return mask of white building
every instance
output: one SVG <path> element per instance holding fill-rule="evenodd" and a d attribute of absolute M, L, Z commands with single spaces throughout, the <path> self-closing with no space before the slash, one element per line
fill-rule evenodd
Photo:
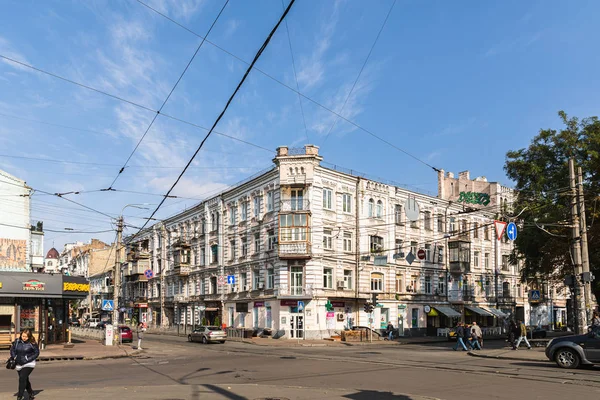
<path fill-rule="evenodd" d="M 508 212 L 513 192 L 509 189 L 466 178 L 471 184 L 468 191 L 480 190 L 489 196 L 462 195 L 453 187 L 452 177 L 440 172 L 438 198 L 324 167 L 316 146 L 308 145 L 301 149 L 278 148 L 274 168 L 143 231 L 128 246 L 128 261 L 124 267 L 125 302 L 130 312 L 152 324 L 164 326 L 200 324 L 202 320 L 234 327 L 269 328 L 275 337 L 298 338 L 325 338 L 352 326 L 368 326 L 383 330 L 390 321 L 402 333 L 433 335 L 460 319 L 494 329 L 501 324 L 501 319 L 524 311 L 528 289 L 519 283 L 519 267 L 509 264 L 512 242 L 497 239 L 493 224 L 496 215 Z M 377 306 L 372 316 L 364 312 L 365 303 L 377 294 Z M 419 210 L 413 222 L 410 211 L 416 202 Z M 477 202 L 481 200 L 487 204 L 466 206 L 467 200 Z M 143 273 L 153 271 L 149 279 Z"/>

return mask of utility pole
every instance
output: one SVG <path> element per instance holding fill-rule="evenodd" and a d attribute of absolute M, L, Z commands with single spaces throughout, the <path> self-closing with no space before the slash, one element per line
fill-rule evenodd
<path fill-rule="evenodd" d="M 570 248 L 572 256 L 572 261 L 574 265 L 574 294 L 573 298 L 575 322 L 574 326 L 577 334 L 583 334 L 586 321 L 585 310 L 585 300 L 583 295 L 582 274 L 581 252 L 580 239 L 580 225 L 578 211 L 577 193 L 575 171 L 573 157 L 568 160 L 569 172 L 569 182 L 571 193 L 571 213 L 572 239 Z"/>
<path fill-rule="evenodd" d="M 579 206 L 580 226 L 581 250 L 581 255 L 583 279 L 586 316 L 586 326 L 591 319 L 592 298 L 591 289 L 591 281 L 589 257 L 588 249 L 587 228 L 584 196 L 583 187 L 583 177 L 582 168 L 578 166 L 577 173 L 578 199 Z"/>
<path fill-rule="evenodd" d="M 114 283 L 113 298 L 114 303 L 113 306 L 113 324 L 119 325 L 119 295 L 120 289 L 121 259 L 120 255 L 121 251 L 121 247 L 123 226 L 123 217 L 119 216 L 117 220 L 117 239 L 115 245 L 115 262 L 113 276 Z M 120 336 L 117 331 L 114 337 Z"/>

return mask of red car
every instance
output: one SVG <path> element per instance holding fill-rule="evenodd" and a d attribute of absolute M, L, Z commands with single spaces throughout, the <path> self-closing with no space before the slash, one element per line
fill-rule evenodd
<path fill-rule="evenodd" d="M 129 327 L 125 326 L 119 326 L 120 338 L 122 343 L 129 342 L 127 343 L 132 343 L 133 341 L 133 333 Z"/>

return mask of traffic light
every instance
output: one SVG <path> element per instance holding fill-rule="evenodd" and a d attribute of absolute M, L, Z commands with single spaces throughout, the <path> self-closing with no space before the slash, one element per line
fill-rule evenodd
<path fill-rule="evenodd" d="M 369 303 L 365 303 L 364 308 L 365 313 L 370 313 L 370 305 Z"/>
<path fill-rule="evenodd" d="M 374 307 L 377 304 L 378 300 L 378 294 L 376 293 L 372 293 L 372 300 L 371 302 Z"/>

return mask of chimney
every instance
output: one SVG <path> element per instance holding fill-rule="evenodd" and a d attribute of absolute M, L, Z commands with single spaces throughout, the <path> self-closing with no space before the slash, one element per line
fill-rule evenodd
<path fill-rule="evenodd" d="M 286 146 L 281 146 L 277 148 L 277 157 L 287 156 L 288 154 L 288 147 Z"/>
<path fill-rule="evenodd" d="M 471 180 L 470 179 L 470 173 L 467 169 L 466 171 L 459 172 L 459 179 Z"/>

